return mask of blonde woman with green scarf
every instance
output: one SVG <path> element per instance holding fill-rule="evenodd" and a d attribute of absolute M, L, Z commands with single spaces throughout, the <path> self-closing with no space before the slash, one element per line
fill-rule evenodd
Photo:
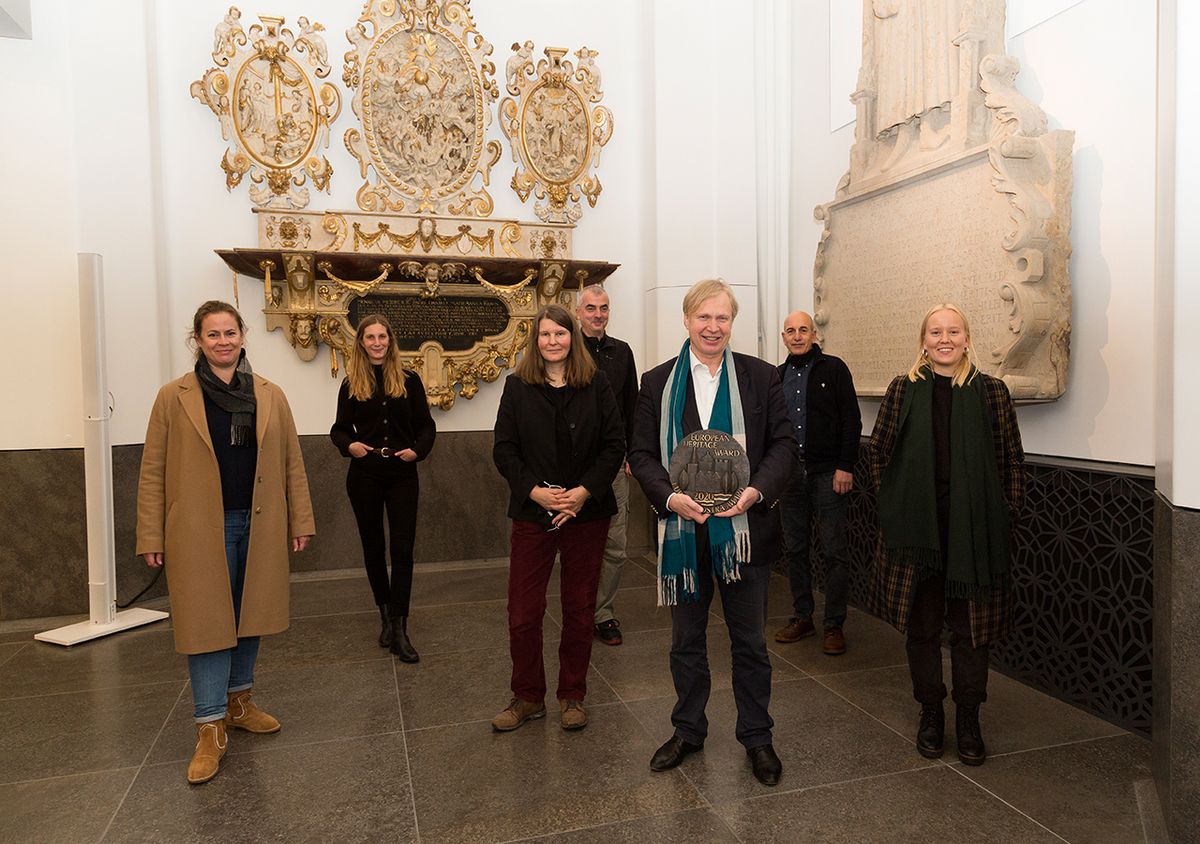
<path fill-rule="evenodd" d="M 885 394 L 870 441 L 871 474 L 877 491 L 881 538 L 870 585 L 875 612 L 906 634 L 906 646 L 915 699 L 922 705 L 917 732 L 917 752 L 930 759 L 943 755 L 945 685 L 942 680 L 941 635 L 947 623 L 951 631 L 952 694 L 956 705 L 956 739 L 958 756 L 965 765 L 981 765 L 987 757 L 979 723 L 979 707 L 986 699 L 989 645 L 1011 629 L 1010 539 L 1024 496 L 1023 452 L 1013 404 L 1006 385 L 976 368 L 966 316 L 954 305 L 942 304 L 928 310 L 920 327 L 917 358 L 909 372 L 894 379 Z"/>

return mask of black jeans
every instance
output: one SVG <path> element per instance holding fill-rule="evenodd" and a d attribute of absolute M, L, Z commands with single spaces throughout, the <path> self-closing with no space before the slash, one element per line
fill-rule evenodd
<path fill-rule="evenodd" d="M 681 603 L 672 608 L 672 642 L 670 654 L 670 668 L 677 696 L 672 718 L 675 734 L 688 743 L 702 744 L 707 734 L 708 723 L 705 711 L 711 688 L 706 635 L 710 607 L 715 591 L 719 590 L 726 626 L 731 640 L 732 684 L 737 711 L 736 739 L 748 748 L 771 743 L 773 722 L 768 710 L 771 691 L 771 666 L 764 634 L 770 566 L 763 565 L 741 566 L 741 580 L 729 583 L 713 579 L 706 526 L 700 525 L 696 530 L 698 564 L 697 581 L 698 601 Z"/>
<path fill-rule="evenodd" d="M 846 619 L 848 595 L 848 562 L 847 523 L 848 495 L 839 495 L 833 491 L 833 472 L 809 474 L 802 460 L 794 471 L 781 501 L 781 516 L 784 544 L 783 554 L 787 567 L 795 617 L 806 620 L 811 619 L 814 611 L 810 549 L 810 514 L 815 512 L 825 566 L 825 591 L 824 628 L 841 627 Z"/>
<path fill-rule="evenodd" d="M 976 705 L 986 701 L 989 654 L 989 645 L 973 646 L 970 619 L 970 601 L 966 599 L 945 599 L 944 578 L 935 575 L 917 585 L 908 625 L 906 647 L 915 699 L 924 705 L 938 705 L 947 696 L 942 677 L 941 636 L 948 620 L 951 632 L 951 652 L 953 699 L 957 704 Z"/>
<path fill-rule="evenodd" d="M 408 616 L 414 561 L 413 555 L 419 487 L 419 479 L 414 467 L 396 467 L 401 470 L 368 464 L 362 461 L 382 462 L 386 459 L 370 455 L 352 461 L 347 477 L 346 487 L 355 516 L 363 548 L 364 563 L 376 605 L 389 605 L 392 615 Z M 384 514 L 386 510 L 390 538 L 391 576 L 390 586 L 385 559 Z"/>

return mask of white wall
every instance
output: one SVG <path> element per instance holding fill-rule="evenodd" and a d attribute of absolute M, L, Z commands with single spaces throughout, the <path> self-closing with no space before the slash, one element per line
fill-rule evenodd
<path fill-rule="evenodd" d="M 1053 404 L 1020 408 L 1018 415 L 1027 452 L 1147 465 L 1154 463 L 1153 320 L 1156 4 L 1118 0 L 1085 0 L 1009 39 L 1008 51 L 1022 62 L 1017 88 L 1047 112 L 1051 127 L 1076 130 L 1071 273 L 1074 294 L 1072 356 L 1067 395 Z M 830 132 L 827 0 L 804 0 L 805 14 L 797 14 L 795 54 L 800 73 L 813 73 L 811 85 L 797 87 L 795 142 L 797 159 L 813 163 L 810 171 L 799 173 L 794 186 L 796 241 L 808 245 L 795 256 L 794 307 L 811 307 L 811 260 L 820 230 L 807 211 L 831 198 L 838 177 L 847 169 L 853 126 Z M 864 401 L 865 425 L 872 424 L 877 404 Z M 858 56 L 838 56 L 834 61 L 858 63 Z"/>
<path fill-rule="evenodd" d="M 232 297 L 232 277 L 212 249 L 255 244 L 256 232 L 245 187 L 227 194 L 218 162 L 225 148 L 215 117 L 186 90 L 210 65 L 211 31 L 229 0 L 114 0 L 102 5 L 45 0 L 34 5 L 33 41 L 0 41 L 0 96 L 30 129 L 0 134 L 0 160 L 15 162 L 0 198 L 0 239 L 9 263 L 5 292 L 19 290 L 25 313 L 9 321 L 6 344 L 37 361 L 36 370 L 10 367 L 3 377 L 3 396 L 32 398 L 30 414 L 0 416 L 0 449 L 79 446 L 79 377 L 74 254 L 82 248 L 104 254 L 109 296 L 110 381 L 115 396 L 114 443 L 139 442 L 157 385 L 191 366 L 183 338 L 192 311 L 203 299 Z M 674 355 L 683 339 L 678 305 L 687 286 L 702 276 L 721 275 L 737 286 L 743 309 L 734 332 L 736 349 L 755 350 L 758 292 L 754 63 L 744 53 L 755 41 L 753 3 L 740 15 L 715 0 L 610 0 L 599 14 L 590 0 L 476 0 L 473 11 L 501 69 L 512 41 L 597 49 L 616 132 L 601 156 L 604 193 L 576 229 L 576 255 L 623 264 L 609 284 L 614 306 L 611 333 L 632 342 L 640 369 Z M 1068 395 L 1055 404 L 1018 411 L 1029 452 L 1152 464 L 1153 390 L 1152 318 L 1155 20 L 1153 3 L 1085 0 L 1013 38 L 1008 49 L 1023 62 L 1018 87 L 1047 110 L 1052 124 L 1077 131 L 1073 233 L 1074 333 Z M 797 0 L 792 8 L 792 131 L 795 159 L 791 181 L 790 307 L 811 307 L 811 264 L 820 228 L 811 220 L 812 207 L 828 200 L 847 165 L 853 126 L 830 132 L 828 0 Z M 302 364 L 280 333 L 266 333 L 253 281 L 241 279 L 253 365 L 287 390 L 303 434 L 327 431 L 336 388 L 323 357 Z M 282 0 L 268 10 L 294 20 L 299 13 L 324 23 L 338 85 L 344 32 L 362 6 L 348 0 Z M 332 195 L 314 194 L 310 208 L 352 208 L 360 179 L 340 137 L 354 121 L 347 91 L 327 154 L 335 169 Z M 497 383 L 437 418 L 442 430 L 490 430 L 500 389 Z M 497 217 L 534 218 L 507 187 L 514 163 L 506 155 L 492 173 Z"/>

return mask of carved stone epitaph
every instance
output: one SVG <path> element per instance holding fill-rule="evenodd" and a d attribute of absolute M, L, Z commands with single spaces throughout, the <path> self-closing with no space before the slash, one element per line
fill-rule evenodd
<path fill-rule="evenodd" d="M 979 368 L 1004 380 L 1017 400 L 1053 400 L 1065 392 L 1068 372 L 1071 298 L 1069 274 L 1073 131 L 1048 131 L 1045 113 L 1016 90 L 1017 60 L 1004 54 L 1004 0 L 863 0 L 863 58 L 856 91 L 857 123 L 849 170 L 839 182 L 834 199 L 814 211 L 824 226 L 814 263 L 814 318 L 827 348 L 847 360 L 861 395 L 882 395 L 892 377 L 908 369 L 916 353 L 920 318 L 930 306 L 944 301 L 959 305 L 969 317 Z"/>

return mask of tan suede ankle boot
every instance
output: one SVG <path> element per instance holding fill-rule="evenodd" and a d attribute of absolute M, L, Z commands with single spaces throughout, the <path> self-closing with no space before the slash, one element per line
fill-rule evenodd
<path fill-rule="evenodd" d="M 220 760 L 225 754 L 227 747 L 227 738 L 224 721 L 216 720 L 197 724 L 197 741 L 194 755 L 188 767 L 187 776 L 189 783 L 198 784 L 209 781 L 218 773 Z"/>
<path fill-rule="evenodd" d="M 241 691 L 228 692 L 228 709 L 225 721 L 226 726 L 240 729 L 259 734 L 266 734 L 278 732 L 281 728 L 279 721 L 272 716 L 259 709 L 251 700 L 252 692 L 249 688 Z"/>

